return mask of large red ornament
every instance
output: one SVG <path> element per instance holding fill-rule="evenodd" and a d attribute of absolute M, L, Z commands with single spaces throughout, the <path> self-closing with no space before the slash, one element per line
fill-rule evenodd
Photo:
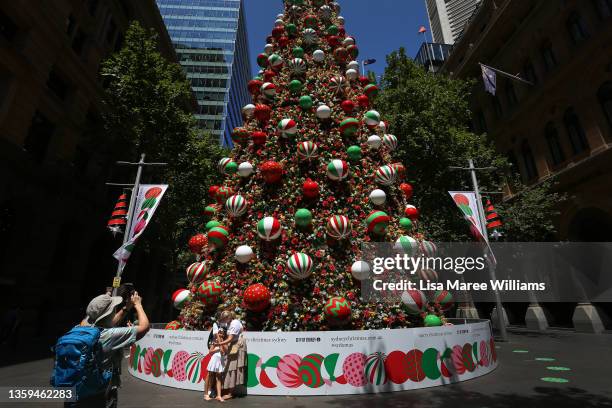
<path fill-rule="evenodd" d="M 353 101 L 349 100 L 344 100 L 341 104 L 341 108 L 342 108 L 344 112 L 348 114 L 354 111 L 355 107 L 355 103 Z"/>
<path fill-rule="evenodd" d="M 263 145 L 265 144 L 267 139 L 267 135 L 265 132 L 260 131 L 256 131 L 251 134 L 253 142 L 256 145 Z"/>
<path fill-rule="evenodd" d="M 282 37 L 285 31 L 285 30 L 284 26 L 276 26 L 272 31 L 272 37 L 276 39 L 278 39 Z"/>
<path fill-rule="evenodd" d="M 198 234 L 191 237 L 188 242 L 188 246 L 191 252 L 197 255 L 202 254 L 203 250 L 208 247 L 208 241 L 207 237 L 203 234 Z"/>
<path fill-rule="evenodd" d="M 419 217 L 419 211 L 415 206 L 409 205 L 408 205 L 405 210 L 405 215 L 413 221 L 416 221 Z"/>
<path fill-rule="evenodd" d="M 254 312 L 261 312 L 267 308 L 270 304 L 271 295 L 269 289 L 262 284 L 253 284 L 246 289 L 243 297 L 246 308 Z"/>
<path fill-rule="evenodd" d="M 248 82 L 248 89 L 251 94 L 255 95 L 259 94 L 261 87 L 263 84 L 262 80 L 254 79 Z"/>
<path fill-rule="evenodd" d="M 346 61 L 348 58 L 349 54 L 346 48 L 342 47 L 339 47 L 334 50 L 334 56 L 337 62 L 341 63 Z"/>
<path fill-rule="evenodd" d="M 344 26 L 340 26 L 338 29 L 338 34 L 340 37 L 344 37 L 346 34 L 346 30 Z"/>
<path fill-rule="evenodd" d="M 413 188 L 411 184 L 407 183 L 401 183 L 399 187 L 404 194 L 405 197 L 408 201 L 413 195 Z"/>
<path fill-rule="evenodd" d="M 271 116 L 271 107 L 267 105 L 263 104 L 257 104 L 255 110 L 254 115 L 257 120 L 261 122 L 268 122 Z"/>
<path fill-rule="evenodd" d="M 218 189 L 215 197 L 217 202 L 222 205 L 228 198 L 234 194 L 233 190 L 229 187 L 223 186 Z"/>
<path fill-rule="evenodd" d="M 277 74 L 275 71 L 271 70 L 266 70 L 263 74 L 264 76 L 264 80 L 267 82 L 271 82 L 272 80 Z"/>
<path fill-rule="evenodd" d="M 208 193 L 210 198 L 215 199 L 218 191 L 220 187 L 221 186 L 214 185 L 209 188 L 209 192 Z"/>
<path fill-rule="evenodd" d="M 365 95 L 360 95 L 357 97 L 357 101 L 360 107 L 365 108 L 369 106 L 369 98 Z"/>
<path fill-rule="evenodd" d="M 276 183 L 280 181 L 283 174 L 283 169 L 281 164 L 277 162 L 273 161 L 267 161 L 260 166 L 260 170 L 265 182 L 269 184 Z"/>
<path fill-rule="evenodd" d="M 290 40 L 288 37 L 284 36 L 282 36 L 282 37 L 278 39 L 278 44 L 279 42 L 280 47 L 284 48 L 285 47 L 289 44 Z"/>
<path fill-rule="evenodd" d="M 304 182 L 303 187 L 303 195 L 307 198 L 314 198 L 318 196 L 319 194 L 319 187 L 318 183 L 309 178 Z"/>
<path fill-rule="evenodd" d="M 331 35 L 327 37 L 327 41 L 329 45 L 333 48 L 334 48 L 338 47 L 341 43 L 341 41 L 339 37 L 334 35 Z"/>
<path fill-rule="evenodd" d="M 369 78 L 365 76 L 360 76 L 359 79 L 360 83 L 364 86 L 368 85 L 371 82 Z"/>
<path fill-rule="evenodd" d="M 232 139 L 235 144 L 243 144 L 248 143 L 250 132 L 249 130 L 243 127 L 238 127 L 233 130 L 232 135 Z"/>

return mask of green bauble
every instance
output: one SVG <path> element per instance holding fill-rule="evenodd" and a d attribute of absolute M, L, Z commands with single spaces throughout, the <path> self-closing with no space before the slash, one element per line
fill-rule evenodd
<path fill-rule="evenodd" d="M 412 221 L 408 218 L 406 217 L 404 217 L 400 219 L 400 224 L 401 228 L 407 231 L 411 230 L 413 226 L 413 225 Z"/>
<path fill-rule="evenodd" d="M 298 226 L 302 227 L 306 227 L 310 225 L 312 221 L 313 217 L 311 212 L 307 209 L 303 208 L 298 210 L 295 214 L 295 221 Z"/>
<path fill-rule="evenodd" d="M 424 325 L 427 327 L 434 327 L 443 325 L 441 320 L 438 316 L 431 314 L 430 314 L 425 317 L 424 321 Z"/>
<path fill-rule="evenodd" d="M 311 97 L 307 95 L 300 97 L 299 103 L 300 107 L 305 110 L 312 108 L 313 105 L 313 101 Z"/>
<path fill-rule="evenodd" d="M 335 25 L 330 25 L 327 29 L 327 33 L 330 35 L 337 35 L 339 30 L 338 31 L 338 27 Z"/>
<path fill-rule="evenodd" d="M 210 220 L 205 226 L 206 230 L 209 230 L 218 226 L 221 225 L 220 222 L 214 220 Z"/>
<path fill-rule="evenodd" d="M 288 34 L 291 35 L 295 35 L 297 31 L 297 28 L 295 24 L 291 23 L 285 25 L 285 29 Z"/>
<path fill-rule="evenodd" d="M 298 80 L 292 80 L 289 84 L 288 86 L 290 91 L 294 94 L 300 92 L 303 86 L 302 82 Z"/>
<path fill-rule="evenodd" d="M 351 146 L 347 149 L 347 154 L 350 160 L 357 160 L 361 159 L 362 155 L 362 152 L 360 147 L 355 145 Z"/>
<path fill-rule="evenodd" d="M 295 58 L 303 58 L 304 54 L 304 49 L 301 47 L 295 47 L 294 49 L 293 47 L 292 53 Z"/>
<path fill-rule="evenodd" d="M 224 169 L 225 173 L 231 175 L 236 173 L 238 169 L 238 165 L 236 162 L 232 161 L 226 165 Z"/>

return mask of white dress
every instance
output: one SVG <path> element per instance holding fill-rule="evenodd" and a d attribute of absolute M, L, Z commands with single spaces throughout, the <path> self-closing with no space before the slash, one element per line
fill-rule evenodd
<path fill-rule="evenodd" d="M 221 354 L 218 350 L 212 356 L 209 362 L 207 367 L 207 371 L 210 372 L 220 373 L 224 371 L 226 362 L 226 356 Z"/>

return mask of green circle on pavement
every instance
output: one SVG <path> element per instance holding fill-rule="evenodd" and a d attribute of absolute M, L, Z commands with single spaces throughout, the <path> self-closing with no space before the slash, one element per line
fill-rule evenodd
<path fill-rule="evenodd" d="M 518 350 L 513 350 L 514 353 L 527 353 L 530 351 L 526 350 L 516 349 Z"/>
<path fill-rule="evenodd" d="M 540 379 L 543 381 L 553 383 L 567 383 L 570 381 L 568 380 L 563 378 L 551 377 L 544 377 Z"/>
<path fill-rule="evenodd" d="M 557 360 L 553 358 L 539 357 L 534 359 L 537 361 L 548 362 L 552 362 Z"/>
<path fill-rule="evenodd" d="M 553 366 L 548 366 L 547 369 L 553 371 L 571 371 L 571 369 L 567 367 Z"/>

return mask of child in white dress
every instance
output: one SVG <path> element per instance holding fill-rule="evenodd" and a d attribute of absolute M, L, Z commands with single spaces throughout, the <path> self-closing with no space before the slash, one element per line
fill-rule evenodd
<path fill-rule="evenodd" d="M 205 392 L 204 399 L 208 401 L 211 400 L 209 393 L 212 386 L 215 386 L 217 393 L 216 399 L 221 402 L 225 402 L 222 396 L 222 375 L 224 371 L 227 357 L 228 347 L 227 345 L 218 345 L 219 342 L 223 342 L 227 337 L 225 329 L 221 326 L 216 333 L 215 340 L 212 344 L 209 350 L 209 353 L 213 353 L 211 358 L 207 367 L 208 375 L 205 384 Z"/>

